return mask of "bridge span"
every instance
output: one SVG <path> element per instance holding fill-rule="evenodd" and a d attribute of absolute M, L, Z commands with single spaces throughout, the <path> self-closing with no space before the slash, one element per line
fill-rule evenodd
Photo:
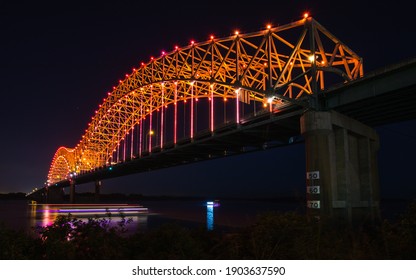
<path fill-rule="evenodd" d="M 308 207 L 312 216 L 349 220 L 362 219 L 376 220 L 379 214 L 379 206 L 377 162 L 378 136 L 370 126 L 414 118 L 416 61 L 412 60 L 364 76 L 362 59 L 313 18 L 307 17 L 296 22 L 247 34 L 236 34 L 225 38 L 211 38 L 207 41 L 180 47 L 142 64 L 117 84 L 98 107 L 79 143 L 73 148 L 60 147 L 52 161 L 45 186 L 30 195 L 36 199 L 59 197 L 63 189 L 69 186 L 71 201 L 75 200 L 75 185 L 95 181 L 98 194 L 103 179 L 174 166 L 304 142 L 306 151 L 306 171 L 305 177 Z"/>

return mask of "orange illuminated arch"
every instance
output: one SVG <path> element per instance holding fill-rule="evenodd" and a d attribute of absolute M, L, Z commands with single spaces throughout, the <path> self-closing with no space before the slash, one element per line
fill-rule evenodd
<path fill-rule="evenodd" d="M 272 103 L 277 109 L 294 103 L 307 105 L 306 96 L 325 90 L 331 82 L 326 78 L 329 72 L 339 74 L 339 83 L 357 79 L 363 75 L 362 59 L 310 16 L 299 21 L 276 27 L 268 26 L 265 30 L 243 34 L 238 32 L 231 36 L 223 38 L 211 38 L 205 42 L 193 43 L 184 47 L 176 47 L 170 52 L 163 52 L 162 56 L 152 59 L 147 63 L 142 63 L 140 69 L 135 69 L 116 85 L 99 106 L 80 141 L 75 148 L 70 149 L 62 147 L 58 149 L 52 162 L 48 177 L 48 183 L 52 183 L 65 179 L 72 173 L 88 171 L 111 163 L 112 154 L 129 133 L 133 133 L 135 125 L 144 120 L 152 113 L 161 109 L 170 107 L 190 99 L 217 98 L 224 100 L 246 98 L 263 104 Z"/>

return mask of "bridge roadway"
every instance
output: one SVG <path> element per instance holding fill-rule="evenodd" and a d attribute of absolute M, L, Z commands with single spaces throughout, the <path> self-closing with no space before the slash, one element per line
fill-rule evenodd
<path fill-rule="evenodd" d="M 300 132 L 300 118 L 307 109 L 299 105 L 289 105 L 278 112 L 270 112 L 266 110 L 244 120 L 239 124 L 232 123 L 217 127 L 213 134 L 209 131 L 199 133 L 192 139 L 182 139 L 175 145 L 167 143 L 163 148 L 154 147 L 151 154 L 145 154 L 140 158 L 135 158 L 110 166 L 104 166 L 76 176 L 75 183 L 80 184 L 137 173 L 144 172 L 228 156 L 289 145 L 303 141 Z M 313 97 L 309 97 L 309 103 L 319 107 L 324 110 L 334 110 L 372 127 L 416 118 L 416 59 L 412 59 L 405 62 L 385 67 L 370 73 L 360 79 L 341 86 L 329 89 L 321 94 L 318 101 Z M 50 187 L 69 187 L 70 180 L 64 180 Z"/>

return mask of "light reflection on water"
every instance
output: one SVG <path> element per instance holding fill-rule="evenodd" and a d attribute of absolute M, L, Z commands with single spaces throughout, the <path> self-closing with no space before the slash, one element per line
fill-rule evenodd
<path fill-rule="evenodd" d="M 80 205 L 69 206 L 67 205 L 64 206 L 44 204 L 31 204 L 30 206 L 30 227 L 33 228 L 44 227 L 52 225 L 58 216 L 69 216 L 86 223 L 90 218 L 104 219 L 109 220 L 109 227 L 117 227 L 119 223 L 123 221 L 123 218 L 129 221 L 124 224 L 124 228 L 129 232 L 133 233 L 139 230 L 143 230 L 147 228 L 147 224 L 148 214 L 145 212 L 128 212 L 121 214 L 123 212 L 120 208 L 120 211 L 108 211 L 108 206 L 104 205 L 100 207 L 95 206 L 89 212 L 87 207 Z M 99 213 L 100 208 L 104 210 Z"/>
<path fill-rule="evenodd" d="M 214 209 L 213 205 L 208 205 L 207 203 L 207 230 L 213 230 L 214 228 Z"/>
<path fill-rule="evenodd" d="M 52 224 L 56 217 L 54 214 L 53 217 L 51 217 L 50 210 L 48 205 L 45 205 L 43 211 L 40 213 L 43 213 L 42 222 L 41 226 L 44 227 L 48 226 Z"/>
<path fill-rule="evenodd" d="M 95 218 L 104 218 L 108 220 L 110 226 L 115 227 L 122 221 L 123 217 L 130 221 L 125 225 L 125 229 L 132 233 L 138 231 L 148 229 L 148 222 L 149 212 L 136 212 L 134 213 L 130 212 L 120 215 L 120 211 L 116 212 L 117 206 L 111 205 L 103 205 L 99 207 L 95 206 L 90 207 L 81 205 L 64 205 L 34 204 L 30 204 L 30 214 L 31 228 L 46 227 L 52 225 L 58 216 L 65 216 L 70 215 L 74 218 L 83 222 L 88 222 L 88 219 Z M 206 226 L 209 231 L 214 229 L 214 209 L 219 207 L 219 203 L 210 201 L 206 203 Z M 106 212 L 99 212 L 100 208 L 108 211 Z M 159 215 L 156 213 L 150 213 L 150 215 Z M 108 212 L 109 209 L 114 211 Z"/>
<path fill-rule="evenodd" d="M 214 207 L 219 207 L 220 203 L 216 200 L 217 201 L 207 201 L 206 204 L 206 220 L 207 230 L 210 231 L 214 229 Z"/>
<path fill-rule="evenodd" d="M 206 230 L 220 230 L 229 228 L 244 227 L 250 225 L 256 221 L 257 215 L 269 211 L 281 211 L 296 210 L 300 204 L 291 202 L 285 203 L 278 203 L 261 201 L 227 200 L 222 200 L 220 208 L 218 201 L 213 201 L 213 207 L 207 207 L 207 201 L 199 200 L 174 199 L 170 200 L 144 200 L 142 205 L 148 208 L 148 213 L 144 213 L 126 216 L 126 218 L 131 218 L 133 221 L 126 226 L 128 233 L 133 233 L 156 228 L 165 224 L 178 223 L 187 227 L 205 227 Z M 57 205 L 40 204 L 28 205 L 28 201 L 2 201 L 0 204 L 0 223 L 4 222 L 6 227 L 17 230 L 21 229 L 29 233 L 36 234 L 33 228 L 40 227 L 44 227 L 50 225 L 54 222 L 58 215 L 68 215 L 57 212 Z M 79 215 L 74 217 L 87 223 L 88 218 L 95 218 L 97 215 Z M 111 215 L 111 224 L 115 226 L 123 219 L 119 216 Z M 100 218 L 106 218 L 106 215 L 99 215 Z"/>

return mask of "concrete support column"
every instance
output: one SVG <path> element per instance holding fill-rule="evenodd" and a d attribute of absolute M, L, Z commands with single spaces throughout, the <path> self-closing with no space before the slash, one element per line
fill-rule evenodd
<path fill-rule="evenodd" d="M 94 199 L 96 203 L 98 203 L 100 198 L 100 191 L 102 184 L 101 180 L 96 180 L 95 183 L 95 194 Z"/>
<path fill-rule="evenodd" d="M 46 203 L 62 203 L 64 200 L 64 192 L 62 188 L 60 187 L 48 187 L 46 193 L 47 193 L 46 198 L 47 198 Z"/>
<path fill-rule="evenodd" d="M 75 182 L 76 181 L 72 180 L 70 182 L 70 204 L 74 204 L 75 202 Z"/>
<path fill-rule="evenodd" d="M 30 196 L 31 200 L 33 200 L 37 202 L 38 203 L 48 203 L 47 200 L 47 191 L 45 190 L 41 190 L 43 191 L 36 191 L 36 192 L 31 194 Z"/>
<path fill-rule="evenodd" d="M 301 118 L 301 132 L 305 139 L 306 159 L 306 166 L 307 204 L 310 215 L 325 219 L 334 219 L 352 224 L 379 220 L 379 192 L 377 158 L 379 142 L 376 132 L 371 128 L 355 120 L 334 111 L 324 112 L 308 111 Z"/>

